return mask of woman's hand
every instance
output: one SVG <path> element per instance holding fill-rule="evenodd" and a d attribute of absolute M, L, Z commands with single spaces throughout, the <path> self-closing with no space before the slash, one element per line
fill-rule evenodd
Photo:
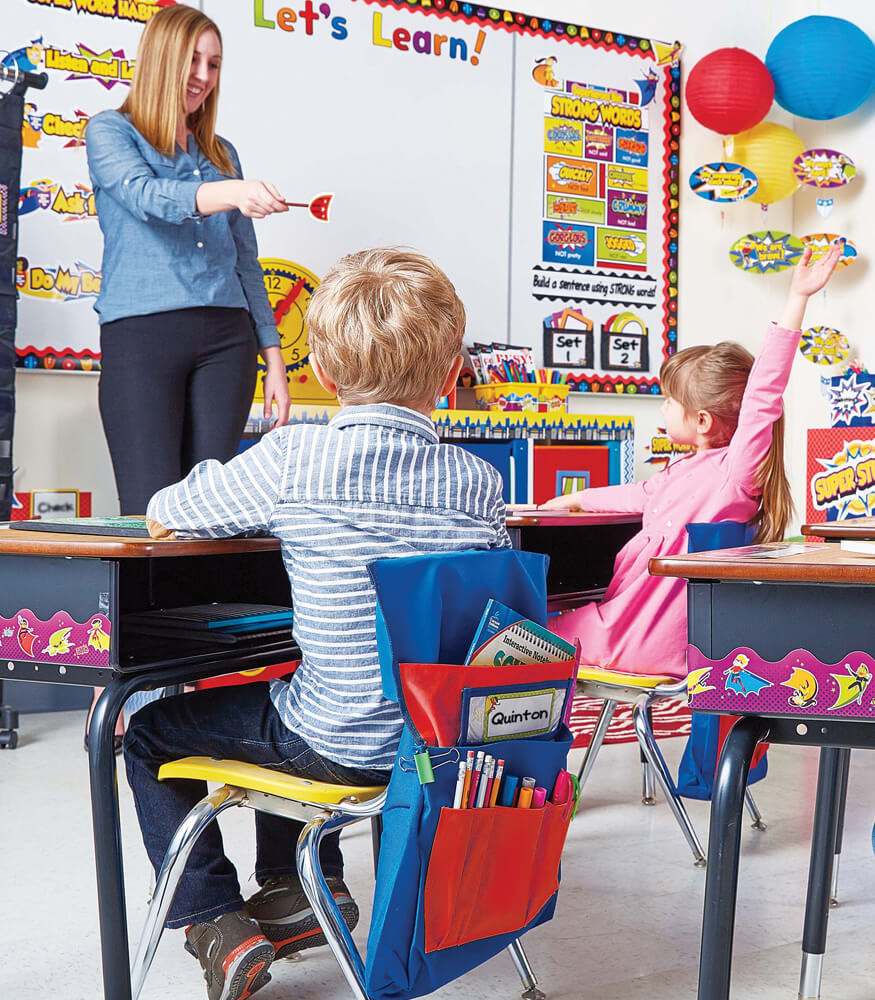
<path fill-rule="evenodd" d="M 235 194 L 236 206 L 244 216 L 260 219 L 274 213 L 287 212 L 288 208 L 275 186 L 269 183 L 258 180 L 240 180 L 235 183 L 239 186 Z"/>
<path fill-rule="evenodd" d="M 200 184 L 196 194 L 196 207 L 201 214 L 207 216 L 238 208 L 244 216 L 261 219 L 271 214 L 288 211 L 288 207 L 273 184 L 257 180 L 232 179 Z"/>
<path fill-rule="evenodd" d="M 275 403 L 278 415 L 274 427 L 284 426 L 288 423 L 290 404 L 288 385 L 284 361 L 279 346 L 263 348 L 261 352 L 267 368 L 263 381 L 264 408 L 263 413 L 265 419 L 269 419 L 273 414 L 273 406 Z"/>
<path fill-rule="evenodd" d="M 580 511 L 580 501 L 582 494 L 582 490 L 568 494 L 562 495 L 555 497 L 540 505 L 542 509 L 566 509 L 570 511 Z"/>

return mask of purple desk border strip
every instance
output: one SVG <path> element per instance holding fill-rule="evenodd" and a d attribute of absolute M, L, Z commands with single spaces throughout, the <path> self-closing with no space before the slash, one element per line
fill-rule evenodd
<path fill-rule="evenodd" d="M 738 647 L 722 659 L 712 661 L 691 644 L 688 648 L 688 697 L 691 709 L 736 714 L 788 715 L 875 719 L 875 685 L 869 691 L 869 685 L 875 675 L 875 658 L 858 650 L 848 653 L 833 664 L 824 664 L 805 649 L 796 649 L 778 661 L 765 660 L 749 647 Z"/>

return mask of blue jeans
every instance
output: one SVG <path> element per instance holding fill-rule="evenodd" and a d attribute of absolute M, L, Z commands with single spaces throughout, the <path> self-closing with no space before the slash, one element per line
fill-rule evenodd
<path fill-rule="evenodd" d="M 160 765 L 180 757 L 196 755 L 245 761 L 311 779 L 340 784 L 387 784 L 389 772 L 348 767 L 321 757 L 302 738 L 285 726 L 271 701 L 267 682 L 203 690 L 168 698 L 144 706 L 131 719 L 125 738 L 125 764 L 147 853 L 157 874 L 174 832 L 192 807 L 207 794 L 206 782 L 180 779 L 157 781 Z M 213 822 L 200 837 L 191 854 L 168 916 L 167 927 L 180 927 L 209 920 L 244 907 L 236 872 L 226 857 L 218 824 Z M 303 823 L 256 811 L 256 879 L 261 886 L 268 877 L 296 876 L 295 848 Z M 320 846 L 320 862 L 325 876 L 343 876 L 343 865 L 338 833 L 325 837 Z"/>

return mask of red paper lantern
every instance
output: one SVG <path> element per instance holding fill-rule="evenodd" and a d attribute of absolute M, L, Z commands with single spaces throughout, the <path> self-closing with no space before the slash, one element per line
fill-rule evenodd
<path fill-rule="evenodd" d="M 762 120 L 768 112 L 774 98 L 774 82 L 765 64 L 753 54 L 741 48 L 730 47 L 716 50 L 699 60 L 690 72 L 686 85 L 686 102 L 691 113 L 703 126 L 723 135 L 732 135 L 751 128 Z"/>

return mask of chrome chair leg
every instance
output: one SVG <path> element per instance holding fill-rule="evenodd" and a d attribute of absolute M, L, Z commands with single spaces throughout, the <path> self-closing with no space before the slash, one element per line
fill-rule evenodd
<path fill-rule="evenodd" d="M 585 750 L 578 774 L 579 785 L 582 790 L 591 772 L 617 705 L 616 701 L 605 699 L 590 741 Z"/>
<path fill-rule="evenodd" d="M 653 769 L 647 760 L 643 758 L 642 763 L 642 804 L 648 806 L 652 806 L 656 804 L 654 779 L 654 773 Z"/>
<path fill-rule="evenodd" d="M 349 817 L 331 816 L 319 814 L 306 825 L 299 838 L 297 849 L 297 868 L 303 890 L 315 914 L 330 947 L 353 993 L 358 1000 L 369 1000 L 365 985 L 365 972 L 361 957 L 353 942 L 349 931 L 337 905 L 328 889 L 318 858 L 319 843 L 324 835 L 339 827 L 350 824 Z"/>
<path fill-rule="evenodd" d="M 545 1000 L 545 995 L 537 986 L 537 979 L 529 962 L 520 940 L 516 939 L 507 946 L 508 953 L 520 977 L 523 987 L 522 1000 Z"/>
<path fill-rule="evenodd" d="M 223 786 L 202 799 L 189 813 L 174 834 L 162 863 L 131 969 L 132 1000 L 138 999 L 164 929 L 164 924 L 190 853 L 201 834 L 218 815 L 227 808 L 241 804 L 247 798 L 241 790 Z"/>
<path fill-rule="evenodd" d="M 695 867 L 706 867 L 706 858 L 701 844 L 683 803 L 674 786 L 673 781 L 648 723 L 647 709 L 653 700 L 650 695 L 640 698 L 633 708 L 633 720 L 639 744 L 643 749 L 667 800 L 693 854 Z"/>
<path fill-rule="evenodd" d="M 767 825 L 763 822 L 761 813 L 748 787 L 745 791 L 745 806 L 752 820 L 752 828 L 761 831 L 767 830 Z"/>

